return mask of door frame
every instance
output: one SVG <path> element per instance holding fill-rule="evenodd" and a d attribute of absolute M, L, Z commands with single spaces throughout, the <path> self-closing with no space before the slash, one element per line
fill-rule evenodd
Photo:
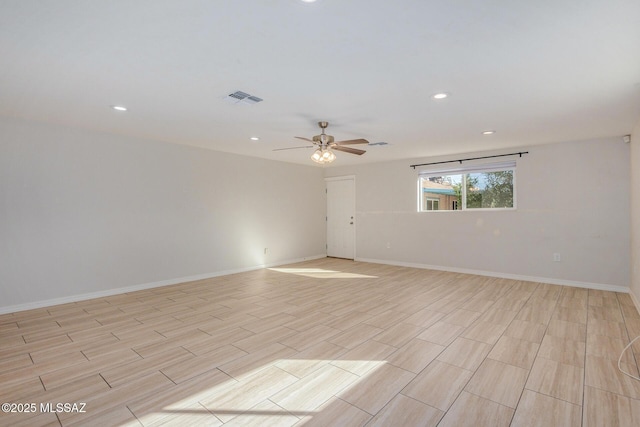
<path fill-rule="evenodd" d="M 327 208 L 328 198 L 327 187 L 327 183 L 333 181 L 352 181 L 353 185 L 353 201 L 352 199 L 353 207 L 352 205 L 354 216 L 353 239 L 353 260 L 356 260 L 357 247 L 356 242 L 357 231 L 356 210 L 356 175 L 346 175 L 342 176 L 328 177 L 324 178 L 325 184 L 325 234 L 326 248 L 328 252 L 328 213 Z"/>

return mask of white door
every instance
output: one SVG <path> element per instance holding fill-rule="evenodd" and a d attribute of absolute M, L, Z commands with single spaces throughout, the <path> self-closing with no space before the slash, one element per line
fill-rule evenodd
<path fill-rule="evenodd" d="M 355 259 L 355 177 L 346 177 L 344 178 L 331 178 L 326 180 L 327 200 L 327 256 L 350 259 Z"/>

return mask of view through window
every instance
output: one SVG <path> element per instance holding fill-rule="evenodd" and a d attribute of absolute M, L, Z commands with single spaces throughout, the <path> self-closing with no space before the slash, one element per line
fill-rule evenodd
<path fill-rule="evenodd" d="M 479 165 L 454 169 L 435 171 L 422 171 L 419 176 L 419 211 L 449 211 L 483 209 L 511 209 L 515 207 L 515 162 L 505 162 L 498 164 Z"/>

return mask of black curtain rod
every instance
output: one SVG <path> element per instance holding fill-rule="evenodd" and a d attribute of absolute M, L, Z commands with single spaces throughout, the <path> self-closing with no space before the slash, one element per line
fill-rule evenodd
<path fill-rule="evenodd" d="M 527 151 L 523 152 L 519 152 L 506 154 L 487 156 L 470 158 L 446 161 L 427 163 L 410 165 L 410 167 L 414 169 L 417 167 L 422 166 L 442 164 L 459 162 L 461 165 L 463 161 L 466 161 L 484 159 L 501 157 L 519 155 L 521 158 L 523 154 L 527 154 L 530 152 Z"/>

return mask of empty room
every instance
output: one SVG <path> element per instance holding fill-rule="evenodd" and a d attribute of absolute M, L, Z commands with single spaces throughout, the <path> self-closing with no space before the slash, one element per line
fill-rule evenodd
<path fill-rule="evenodd" d="M 0 10 L 0 426 L 639 426 L 640 414 L 640 2 L 631 0 L 528 2 L 309 0 L 108 0 L 2 0 Z"/>

